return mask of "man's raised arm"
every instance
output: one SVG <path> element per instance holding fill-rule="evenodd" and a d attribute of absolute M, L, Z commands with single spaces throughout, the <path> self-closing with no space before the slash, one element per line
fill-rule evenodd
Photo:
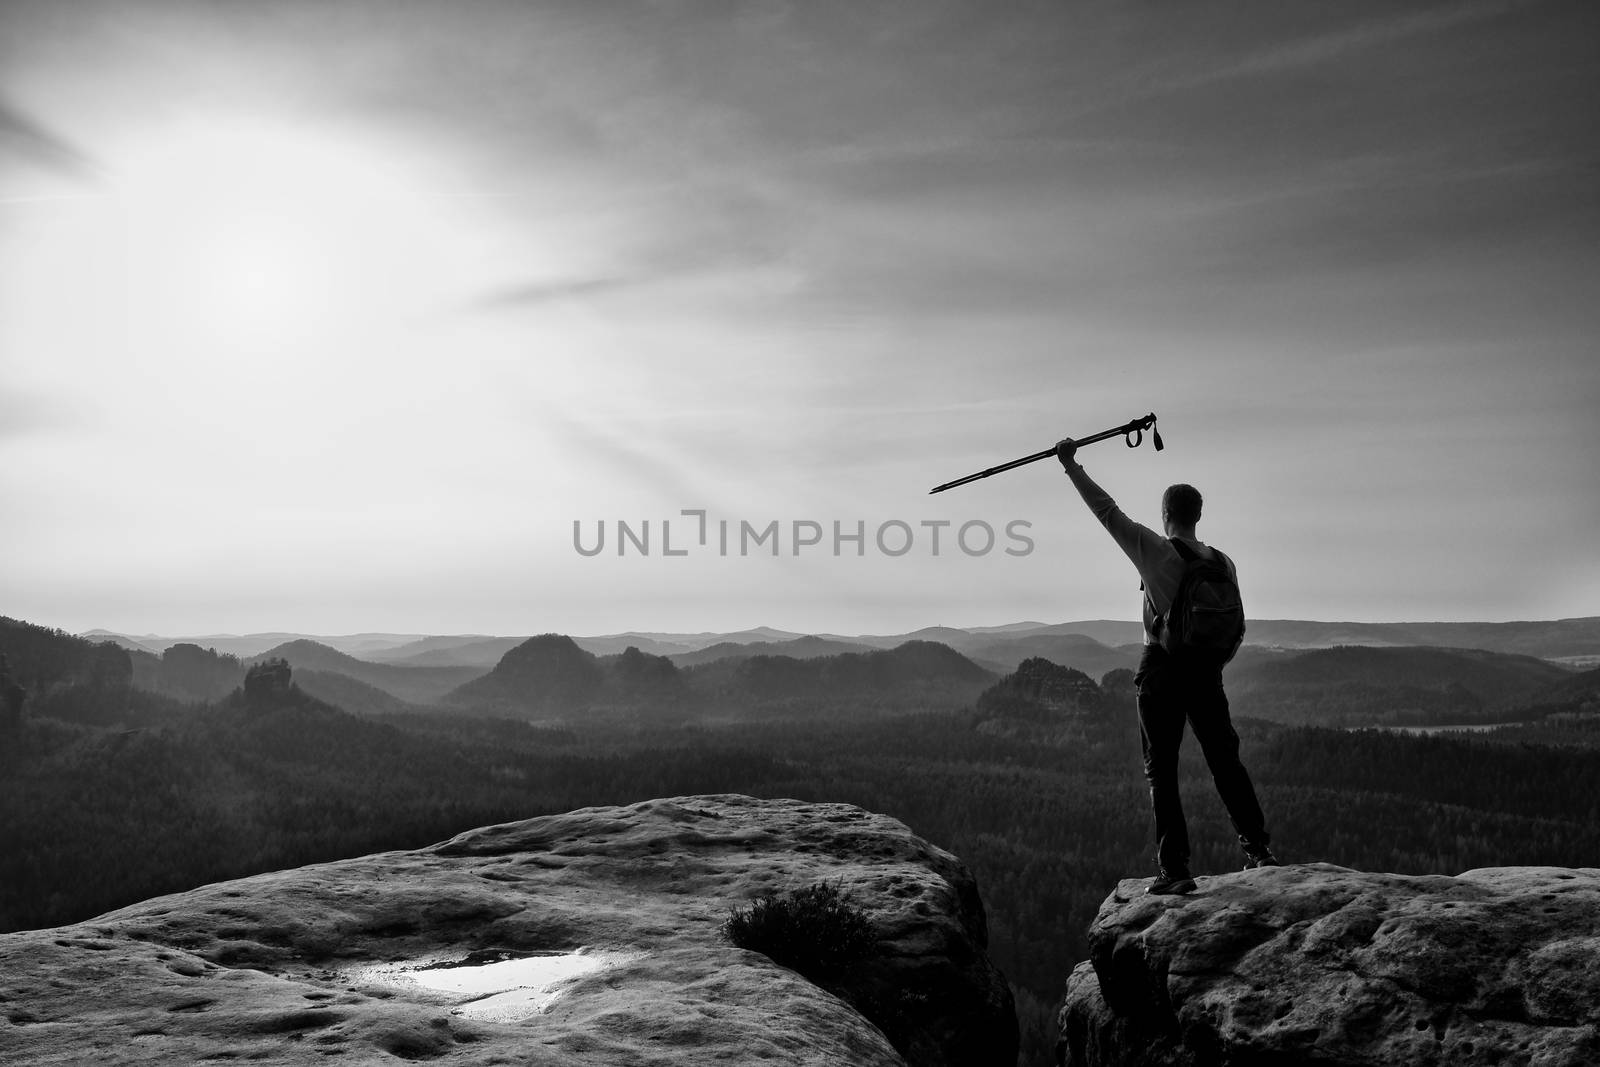
<path fill-rule="evenodd" d="M 1068 438 L 1057 444 L 1057 456 L 1085 503 L 1132 562 L 1147 586 L 1153 590 L 1165 586 L 1162 581 L 1151 582 L 1152 575 L 1157 575 L 1174 554 L 1169 542 L 1163 536 L 1129 518 L 1075 460 L 1076 445 Z M 1164 611 L 1167 606 L 1158 603 L 1157 607 Z"/>

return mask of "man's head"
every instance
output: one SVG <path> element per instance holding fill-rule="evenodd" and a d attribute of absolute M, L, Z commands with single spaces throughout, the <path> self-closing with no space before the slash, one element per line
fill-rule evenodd
<path fill-rule="evenodd" d="M 1203 500 L 1199 491 L 1190 485 L 1181 483 L 1170 486 L 1164 493 L 1162 500 L 1162 518 L 1167 536 L 1191 535 L 1201 516 Z"/>

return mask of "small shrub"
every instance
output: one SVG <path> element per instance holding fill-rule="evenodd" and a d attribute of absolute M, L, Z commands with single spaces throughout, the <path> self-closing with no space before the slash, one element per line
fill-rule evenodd
<path fill-rule="evenodd" d="M 780 896 L 771 893 L 753 902 L 748 908 L 736 908 L 725 925 L 726 936 L 737 946 L 763 953 L 778 963 L 812 978 L 832 976 L 872 953 L 877 940 L 865 912 L 843 901 L 839 887 L 819 882 Z"/>

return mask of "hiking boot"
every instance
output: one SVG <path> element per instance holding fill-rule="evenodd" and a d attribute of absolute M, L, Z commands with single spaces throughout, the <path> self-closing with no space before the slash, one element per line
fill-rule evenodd
<path fill-rule="evenodd" d="M 1185 867 L 1170 869 L 1160 866 L 1158 875 L 1147 889 L 1147 894 L 1158 895 L 1174 895 L 1192 893 L 1196 888 L 1196 882 Z"/>
<path fill-rule="evenodd" d="M 1265 867 L 1281 866 L 1279 861 L 1267 845 L 1263 844 L 1247 844 L 1242 846 L 1246 860 L 1244 870 L 1248 870 Z"/>

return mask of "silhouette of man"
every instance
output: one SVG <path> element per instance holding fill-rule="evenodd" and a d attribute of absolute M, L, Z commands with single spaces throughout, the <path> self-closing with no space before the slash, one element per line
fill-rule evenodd
<path fill-rule="evenodd" d="M 1075 460 L 1076 444 L 1069 438 L 1058 442 L 1056 455 L 1087 505 L 1133 563 L 1143 581 L 1144 648 L 1135 679 L 1145 774 L 1149 784 L 1158 848 L 1158 876 L 1146 892 L 1158 894 L 1190 893 L 1197 887 L 1189 869 L 1190 844 L 1178 789 L 1178 762 L 1185 721 L 1193 728 L 1245 855 L 1247 868 L 1277 865 L 1256 793 L 1238 754 L 1239 740 L 1232 726 L 1220 666 L 1176 661 L 1160 643 L 1161 629 L 1177 595 L 1186 570 L 1185 550 L 1201 559 L 1221 559 L 1237 582 L 1233 561 L 1198 540 L 1194 531 L 1203 507 L 1200 493 L 1190 485 L 1171 485 L 1162 496 L 1162 515 L 1165 537 L 1128 518 Z"/>

